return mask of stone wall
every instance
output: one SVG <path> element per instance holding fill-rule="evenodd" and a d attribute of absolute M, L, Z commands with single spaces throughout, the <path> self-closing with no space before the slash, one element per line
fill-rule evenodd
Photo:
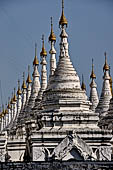
<path fill-rule="evenodd" d="M 68 162 L 50 162 L 52 163 L 48 162 L 44 163 L 45 162 L 28 162 L 30 163 L 22 162 L 14 162 L 4 163 L 0 163 L 0 170 L 113 170 L 113 162 L 79 162 L 72 161 Z"/>

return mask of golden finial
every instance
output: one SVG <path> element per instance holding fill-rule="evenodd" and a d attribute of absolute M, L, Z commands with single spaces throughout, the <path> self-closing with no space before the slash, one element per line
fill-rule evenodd
<path fill-rule="evenodd" d="M 30 65 L 28 65 L 28 76 L 26 82 L 28 83 L 32 83 L 32 81 L 30 77 Z"/>
<path fill-rule="evenodd" d="M 83 74 L 82 75 L 82 85 L 81 86 L 82 90 L 86 90 L 86 86 L 85 86 Z"/>
<path fill-rule="evenodd" d="M 17 95 L 21 95 L 22 93 L 20 89 L 20 80 L 18 80 L 18 86 Z"/>
<path fill-rule="evenodd" d="M 47 56 L 47 53 L 44 46 L 44 35 L 42 35 L 42 51 L 40 52 L 40 56 Z"/>
<path fill-rule="evenodd" d="M 62 13 L 59 23 L 59 25 L 64 26 L 65 24 L 67 28 L 67 26 L 68 22 L 65 16 L 64 15 L 64 0 L 62 0 Z"/>
<path fill-rule="evenodd" d="M 14 87 L 14 94 L 13 101 L 16 102 L 17 101 L 16 94 L 16 89 Z"/>
<path fill-rule="evenodd" d="M 5 114 L 4 104 L 3 106 L 2 104 L 2 116 L 6 115 Z"/>
<path fill-rule="evenodd" d="M 35 43 L 35 59 L 34 57 L 33 65 L 38 65 L 39 63 L 37 56 L 37 43 Z"/>
<path fill-rule="evenodd" d="M 105 69 L 105 71 L 109 70 L 109 67 L 107 63 L 107 59 L 106 52 L 104 53 L 105 57 L 105 63 L 103 68 L 103 72 Z"/>
<path fill-rule="evenodd" d="M 25 81 L 25 72 L 23 72 L 23 81 L 22 88 L 25 89 L 27 88 Z"/>
<path fill-rule="evenodd" d="M 7 108 L 10 109 L 11 109 L 10 101 L 10 97 L 8 97 L 8 104 Z"/>
<path fill-rule="evenodd" d="M 93 58 L 92 60 L 92 71 L 90 77 L 90 78 L 95 79 L 96 79 L 96 77 L 94 73 L 94 69 Z"/>
<path fill-rule="evenodd" d="M 56 42 L 56 37 L 53 31 L 53 27 L 52 18 L 51 16 L 51 32 L 49 37 L 49 41 L 54 42 Z"/>
<path fill-rule="evenodd" d="M 112 84 L 112 78 L 110 72 L 110 64 L 109 66 L 109 74 L 110 78 L 109 83 L 110 81 L 110 87 L 111 93 L 113 96 Z"/>
<path fill-rule="evenodd" d="M 13 91 L 12 93 L 12 97 L 10 103 L 11 104 L 13 104 Z"/>

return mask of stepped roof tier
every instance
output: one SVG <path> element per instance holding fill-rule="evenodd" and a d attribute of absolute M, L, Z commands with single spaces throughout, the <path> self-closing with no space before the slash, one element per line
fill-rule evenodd
<path fill-rule="evenodd" d="M 89 108 L 91 103 L 87 100 L 87 97 L 85 91 L 82 90 L 80 85 L 80 81 L 76 71 L 73 66 L 68 52 L 68 45 L 67 38 L 68 36 L 65 30 L 64 25 L 61 29 L 61 33 L 60 35 L 61 39 L 60 46 L 60 52 L 59 61 L 56 69 L 48 84 L 46 91 L 44 93 L 43 100 L 44 106 L 46 103 L 46 107 L 48 104 L 50 109 L 52 104 L 57 105 L 59 102 L 64 100 L 65 101 L 71 102 L 72 100 L 82 104 L 85 105 L 86 103 L 87 107 L 85 108 Z M 88 105 L 89 103 L 89 107 Z"/>

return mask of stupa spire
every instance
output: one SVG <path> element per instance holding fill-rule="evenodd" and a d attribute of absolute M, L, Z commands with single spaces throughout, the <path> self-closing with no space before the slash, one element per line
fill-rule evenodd
<path fill-rule="evenodd" d="M 41 60 L 41 66 L 42 64 L 41 73 L 41 87 L 39 92 L 38 99 L 41 100 L 42 98 L 43 93 L 45 90 L 47 86 L 47 70 L 46 66 L 47 64 L 46 59 L 47 53 L 44 46 L 44 35 L 42 35 L 42 51 L 40 52 Z"/>
<path fill-rule="evenodd" d="M 30 65 L 28 65 L 28 76 L 26 82 L 28 83 L 32 83 L 32 81 L 30 75 Z"/>
<path fill-rule="evenodd" d="M 38 59 L 34 60 L 38 62 L 33 62 L 34 70 L 32 75 L 33 77 L 32 85 L 31 90 L 31 95 L 30 95 L 27 107 L 27 110 L 29 113 L 34 106 L 36 97 L 37 97 L 39 92 L 40 86 L 39 75 L 40 77 L 38 70 L 38 66 L 39 64 Z M 36 55 L 36 51 L 35 53 L 35 58 L 37 58 Z M 35 46 L 36 47 L 36 43 Z M 36 50 L 36 48 L 34 49 Z"/>
<path fill-rule="evenodd" d="M 35 43 L 35 59 L 34 57 L 33 65 L 38 65 L 39 63 L 37 56 L 37 43 Z"/>
<path fill-rule="evenodd" d="M 13 101 L 16 102 L 17 101 L 16 92 L 16 88 L 14 88 L 14 94 Z"/>
<path fill-rule="evenodd" d="M 2 119 L 3 124 L 2 127 L 2 131 L 5 127 L 5 114 L 4 103 L 2 106 L 2 113 L 3 121 Z"/>
<path fill-rule="evenodd" d="M 96 79 L 96 77 L 94 73 L 94 69 L 93 58 L 92 61 L 92 71 L 90 77 L 92 79 Z"/>
<path fill-rule="evenodd" d="M 52 42 L 56 42 L 56 37 L 53 30 L 53 25 L 52 16 L 51 18 L 51 32 L 49 37 L 49 41 Z"/>
<path fill-rule="evenodd" d="M 56 58 L 55 54 L 56 56 L 56 51 L 54 45 L 56 41 L 56 37 L 53 31 L 53 27 L 52 18 L 51 16 L 51 32 L 49 38 L 50 43 L 51 41 L 51 48 L 49 52 L 50 54 L 50 76 L 53 75 L 56 68 Z"/>
<path fill-rule="evenodd" d="M 42 49 L 40 53 L 40 56 L 47 56 L 47 53 L 44 46 L 44 35 L 42 35 Z"/>
<path fill-rule="evenodd" d="M 105 63 L 103 67 L 103 71 L 105 71 L 109 70 L 109 65 L 107 63 L 107 56 L 106 52 L 104 53 L 105 59 Z"/>
<path fill-rule="evenodd" d="M 18 80 L 18 85 L 17 96 L 18 94 L 17 99 L 17 114 L 19 114 L 21 109 L 22 104 L 22 100 L 21 95 L 22 93 L 20 89 L 20 80 Z"/>
<path fill-rule="evenodd" d="M 16 92 L 16 88 L 14 88 L 14 92 L 13 101 L 13 119 L 14 121 L 17 111 L 17 101 Z"/>
<path fill-rule="evenodd" d="M 104 73 L 103 80 L 104 78 L 103 85 L 101 95 L 99 101 L 99 103 L 96 110 L 98 112 L 100 112 L 100 116 L 102 117 L 105 116 L 109 108 L 110 100 L 112 97 L 110 86 L 110 80 L 109 71 L 109 67 L 107 63 L 107 61 L 106 52 L 104 53 L 105 57 L 105 63 L 103 69 Z"/>
<path fill-rule="evenodd" d="M 13 106 L 14 102 L 13 99 L 14 95 L 13 97 L 13 91 L 12 93 L 12 97 L 10 102 L 11 106 L 11 122 L 13 119 Z"/>
<path fill-rule="evenodd" d="M 30 75 L 30 65 L 28 65 L 28 76 L 26 81 L 27 83 L 27 97 L 26 101 L 27 103 L 31 94 L 31 85 L 32 81 Z"/>
<path fill-rule="evenodd" d="M 11 122 L 11 108 L 10 101 L 10 97 L 8 97 L 8 107 L 7 105 L 9 115 L 8 124 Z"/>
<path fill-rule="evenodd" d="M 110 71 L 110 64 L 109 66 L 109 70 L 110 82 L 110 87 L 112 96 L 113 96 L 113 92 L 112 83 L 113 83 Z"/>
<path fill-rule="evenodd" d="M 67 27 L 68 22 L 64 14 L 64 0 L 62 0 L 62 12 L 61 17 L 59 22 L 59 26 L 64 27 L 65 24 L 66 26 Z"/>
<path fill-rule="evenodd" d="M 23 72 L 23 78 L 22 91 L 22 110 L 24 108 L 26 100 L 26 98 L 27 90 L 26 92 L 27 87 L 25 81 L 25 72 Z"/>
<path fill-rule="evenodd" d="M 23 72 L 23 80 L 22 89 L 26 89 L 27 87 L 26 88 L 25 77 L 25 72 Z"/>
<path fill-rule="evenodd" d="M 91 80 L 92 78 L 90 85 L 90 89 L 91 87 L 90 91 L 90 95 L 89 100 L 90 100 L 92 104 L 91 109 L 94 110 L 95 110 L 95 109 L 97 106 L 99 101 L 98 96 L 97 90 L 97 86 L 94 79 L 96 79 L 96 76 L 94 72 L 94 68 L 93 59 L 92 60 L 92 69 L 90 77 Z"/>
<path fill-rule="evenodd" d="M 5 126 L 6 128 L 8 124 L 8 120 L 9 116 L 8 113 L 9 115 L 7 107 L 7 103 L 6 101 L 5 113 Z"/>

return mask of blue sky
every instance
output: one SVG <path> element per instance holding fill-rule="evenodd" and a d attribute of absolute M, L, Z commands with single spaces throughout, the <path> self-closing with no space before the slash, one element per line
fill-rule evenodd
<path fill-rule="evenodd" d="M 60 30 L 58 25 L 61 14 L 61 0 L 0 0 L 0 76 L 2 91 L 2 99 L 4 103 L 5 103 L 15 87 L 17 88 L 17 82 L 19 78 L 22 83 L 22 75 L 25 70 L 27 77 L 27 68 L 30 63 L 31 69 L 31 75 L 33 70 L 32 64 L 34 57 L 34 46 L 37 41 L 37 48 L 38 59 L 41 49 L 41 37 L 43 33 L 45 36 L 45 46 L 48 53 L 47 59 L 48 63 L 48 74 L 49 72 L 49 53 L 50 45 L 48 42 L 48 38 L 50 31 L 50 17 L 53 16 L 54 31 L 56 35 L 57 39 L 56 45 L 57 55 L 57 62 L 59 57 L 59 39 Z M 64 2 L 65 6 L 64 11 L 65 11 L 65 15 L 68 21 L 68 25 L 67 32 L 69 36 L 68 38 L 69 44 L 69 51 L 71 59 L 75 68 L 76 68 L 77 72 L 81 79 L 83 73 L 85 81 L 87 90 L 87 95 L 89 95 L 90 74 L 91 70 L 91 64 L 92 58 L 94 59 L 95 73 L 97 77 L 96 81 L 98 86 L 98 91 L 100 95 L 103 80 L 102 79 L 103 75 L 104 53 L 106 50 L 107 54 L 108 62 L 111 66 L 111 75 L 113 76 L 113 24 L 113 0 L 65 0 Z M 1 98 L 1 88 L 0 91 L 0 104 L 2 103 Z M 40 65 L 39 68 L 40 71 Z"/>

